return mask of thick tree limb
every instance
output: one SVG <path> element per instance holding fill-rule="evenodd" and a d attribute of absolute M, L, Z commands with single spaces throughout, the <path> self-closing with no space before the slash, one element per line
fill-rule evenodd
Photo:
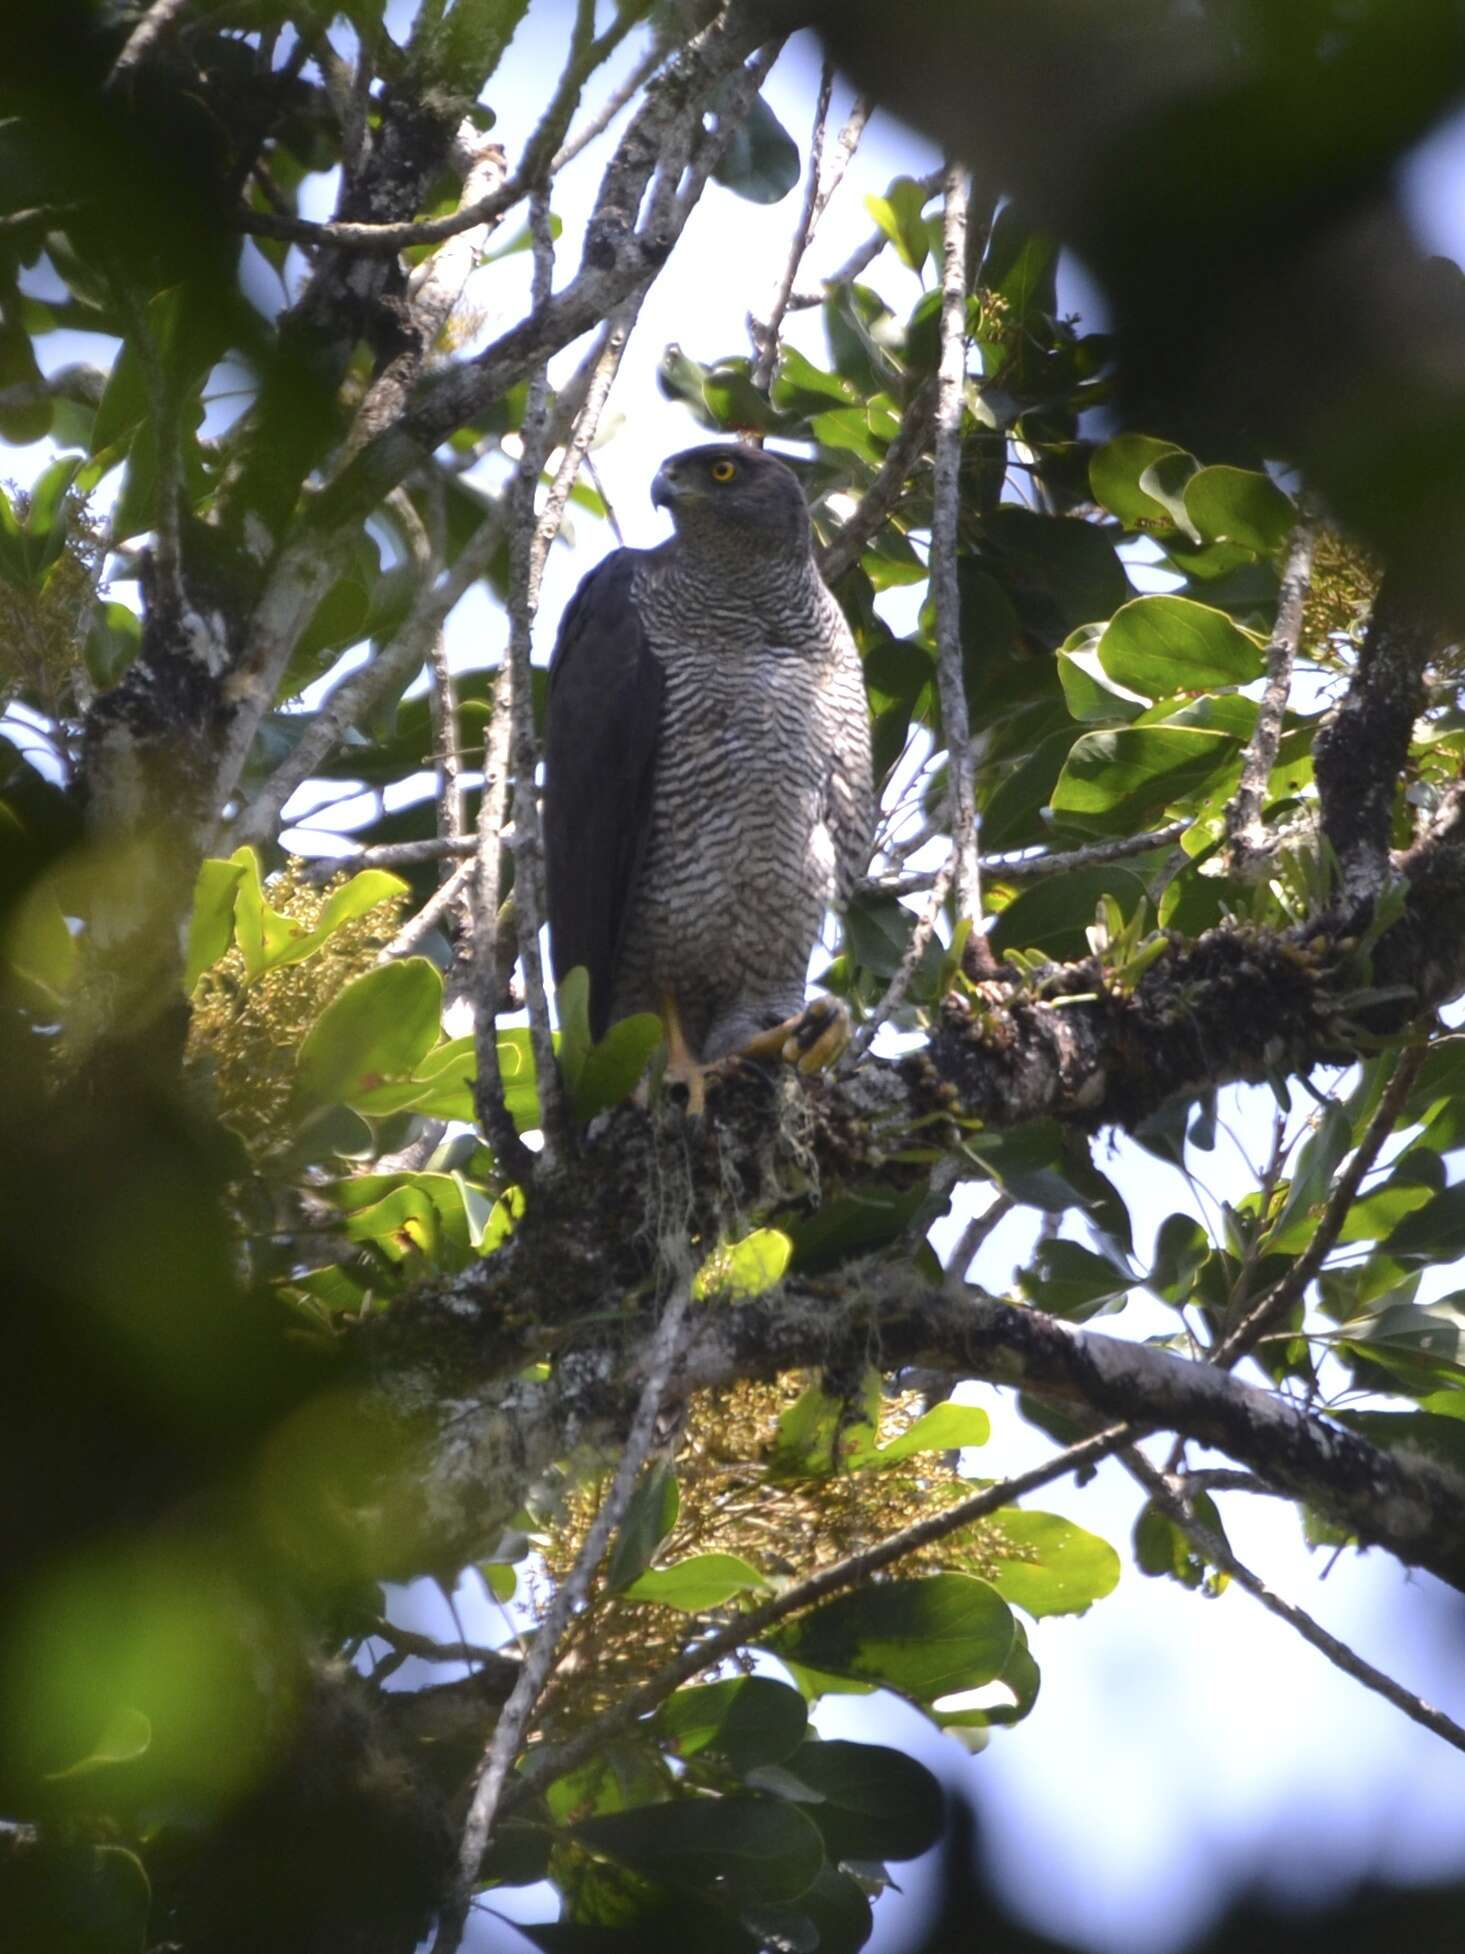
<path fill-rule="evenodd" d="M 1426 703 L 1425 668 L 1450 637 L 1430 606 L 1390 573 L 1380 586 L 1353 680 L 1333 720 L 1320 731 L 1314 747 L 1315 774 L 1322 806 L 1324 831 L 1342 870 L 1342 900 L 1350 912 L 1375 901 L 1390 877 L 1389 838 L 1395 796 L 1405 766 L 1414 723 Z"/>
<path fill-rule="evenodd" d="M 1317 1413 L 1205 1363 L 1068 1324 L 1029 1308 L 923 1286 L 908 1268 L 871 1262 L 847 1266 L 829 1281 L 790 1281 L 754 1298 L 696 1312 L 673 1383 L 675 1391 L 713 1390 L 849 1360 L 872 1361 L 887 1372 L 911 1365 L 1028 1390 L 1139 1431 L 1172 1430 L 1220 1451 L 1295 1498 L 1307 1501 L 1358 1537 L 1465 1589 L 1465 1487 L 1428 1458 L 1384 1452 Z M 508 1254 L 478 1265 L 445 1289 L 417 1298 L 382 1335 L 393 1351 L 384 1389 L 412 1407 L 431 1400 L 439 1365 L 452 1411 L 438 1438 L 424 1443 L 412 1495 L 456 1548 L 477 1546 L 517 1508 L 525 1485 L 575 1444 L 618 1447 L 641 1389 L 644 1337 L 627 1327 L 616 1342 L 566 1351 L 543 1384 L 486 1375 L 520 1360 L 486 1334 L 510 1309 L 553 1321 L 561 1298 L 533 1294 L 533 1254 Z M 472 1377 L 474 1320 L 484 1325 L 479 1382 Z M 596 1256 L 596 1243 L 582 1238 L 576 1255 Z"/>

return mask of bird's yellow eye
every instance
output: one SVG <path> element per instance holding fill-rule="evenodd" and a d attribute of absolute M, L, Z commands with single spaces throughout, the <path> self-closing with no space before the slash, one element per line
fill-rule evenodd
<path fill-rule="evenodd" d="M 725 483 L 733 479 L 737 472 L 737 465 L 733 460 L 724 458 L 713 463 L 710 470 L 712 478 L 719 483 Z"/>

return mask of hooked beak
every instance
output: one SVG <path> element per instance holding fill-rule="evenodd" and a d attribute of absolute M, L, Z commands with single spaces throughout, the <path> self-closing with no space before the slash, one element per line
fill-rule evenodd
<path fill-rule="evenodd" d="M 650 496 L 653 507 L 671 509 L 675 504 L 677 491 L 666 468 L 661 468 L 652 481 Z"/>

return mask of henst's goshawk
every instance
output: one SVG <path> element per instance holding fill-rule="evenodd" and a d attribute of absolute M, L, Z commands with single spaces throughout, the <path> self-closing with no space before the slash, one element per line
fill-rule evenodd
<path fill-rule="evenodd" d="M 804 1009 L 807 968 L 827 904 L 845 899 L 867 863 L 874 817 L 868 715 L 858 652 L 840 609 L 816 568 L 810 521 L 797 475 L 775 456 L 742 446 L 710 443 L 670 457 L 653 480 L 652 503 L 670 509 L 676 533 L 657 549 L 618 549 L 585 578 L 565 613 L 551 666 L 545 780 L 545 845 L 552 956 L 558 980 L 579 964 L 588 968 L 592 1035 L 632 1012 L 657 1012 L 666 1024 L 669 1076 L 687 1081 L 693 1110 L 701 1106 L 704 1068 L 734 1054 L 783 1055 L 809 1069 L 829 1061 L 847 1038 L 847 1016 L 827 998 Z"/>

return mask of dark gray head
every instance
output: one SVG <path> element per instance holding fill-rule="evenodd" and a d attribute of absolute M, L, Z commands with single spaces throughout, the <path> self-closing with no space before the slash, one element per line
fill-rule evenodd
<path fill-rule="evenodd" d="M 807 554 L 810 546 L 810 525 L 802 489 L 796 474 L 779 458 L 762 450 L 735 443 L 708 443 L 669 457 L 655 476 L 651 492 L 652 504 L 669 510 L 680 538 L 718 543 L 732 553 L 753 544 L 760 553 L 773 549 Z"/>

